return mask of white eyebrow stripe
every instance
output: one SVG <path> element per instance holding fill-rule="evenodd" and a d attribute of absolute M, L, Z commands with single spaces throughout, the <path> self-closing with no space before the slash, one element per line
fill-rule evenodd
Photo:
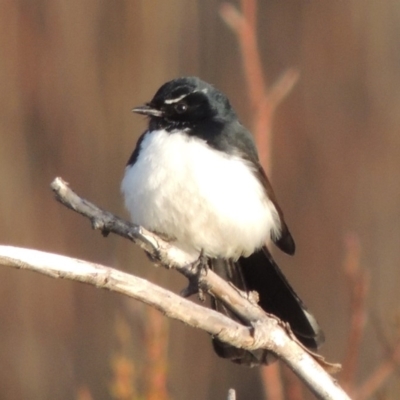
<path fill-rule="evenodd" d="M 188 94 L 184 94 L 180 96 L 180 97 L 172 99 L 166 100 L 165 99 L 164 103 L 169 104 L 177 103 L 178 102 L 188 96 Z"/>

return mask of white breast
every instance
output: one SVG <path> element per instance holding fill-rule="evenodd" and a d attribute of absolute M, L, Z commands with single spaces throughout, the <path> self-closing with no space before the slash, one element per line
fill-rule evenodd
<path fill-rule="evenodd" d="M 262 186 L 254 175 L 249 165 L 243 160 L 212 149 L 201 139 L 177 132 L 169 133 L 160 129 L 147 134 L 141 144 L 141 150 L 135 165 L 127 167 L 121 188 L 125 198 L 125 204 L 132 217 L 132 221 L 152 231 L 164 234 L 176 240 L 175 244 L 184 251 L 196 257 L 202 248 L 206 256 L 238 259 L 242 255 L 249 255 L 264 244 L 271 234 L 277 235 L 280 230 L 280 221 L 276 209 L 266 196 Z"/>

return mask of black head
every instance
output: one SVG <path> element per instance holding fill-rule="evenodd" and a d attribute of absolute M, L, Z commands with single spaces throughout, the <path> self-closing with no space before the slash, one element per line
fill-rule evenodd
<path fill-rule="evenodd" d="M 209 84 L 196 77 L 182 77 L 165 83 L 157 92 L 151 101 L 143 106 L 134 108 L 133 111 L 150 117 L 150 123 L 153 127 L 171 129 L 193 127 L 204 122 L 208 123 L 212 121 L 218 122 L 230 117 L 235 116 L 234 112 L 226 96 Z"/>

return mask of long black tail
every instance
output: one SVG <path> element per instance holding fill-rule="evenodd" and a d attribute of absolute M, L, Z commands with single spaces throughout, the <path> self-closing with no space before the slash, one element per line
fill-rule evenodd
<path fill-rule="evenodd" d="M 257 291 L 259 295 L 259 305 L 268 313 L 275 315 L 284 321 L 289 323 L 293 332 L 301 343 L 313 350 L 317 349 L 324 339 L 323 333 L 315 319 L 309 312 L 301 300 L 296 294 L 274 260 L 266 247 L 246 258 L 242 257 L 236 262 L 220 259 L 210 259 L 210 265 L 213 271 L 242 290 L 249 291 Z M 263 351 L 251 352 L 233 347 L 214 339 L 213 343 L 215 351 L 221 357 L 230 359 L 240 364 L 251 365 L 268 364 L 268 354 Z M 236 320 L 241 321 L 235 314 L 219 301 L 212 299 L 212 307 Z"/>

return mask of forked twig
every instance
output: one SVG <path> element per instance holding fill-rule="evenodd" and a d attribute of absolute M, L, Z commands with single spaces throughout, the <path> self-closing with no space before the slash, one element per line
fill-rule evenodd
<path fill-rule="evenodd" d="M 252 130 L 258 146 L 260 161 L 268 175 L 271 171 L 270 150 L 272 121 L 277 107 L 289 93 L 299 79 L 299 73 L 297 69 L 293 68 L 286 70 L 276 82 L 268 88 L 264 74 L 257 42 L 256 14 L 257 8 L 257 4 L 256 0 L 241 0 L 242 12 L 230 3 L 224 2 L 220 8 L 220 15 L 225 22 L 233 31 L 236 34 L 240 47 L 247 90 L 253 116 Z"/>

